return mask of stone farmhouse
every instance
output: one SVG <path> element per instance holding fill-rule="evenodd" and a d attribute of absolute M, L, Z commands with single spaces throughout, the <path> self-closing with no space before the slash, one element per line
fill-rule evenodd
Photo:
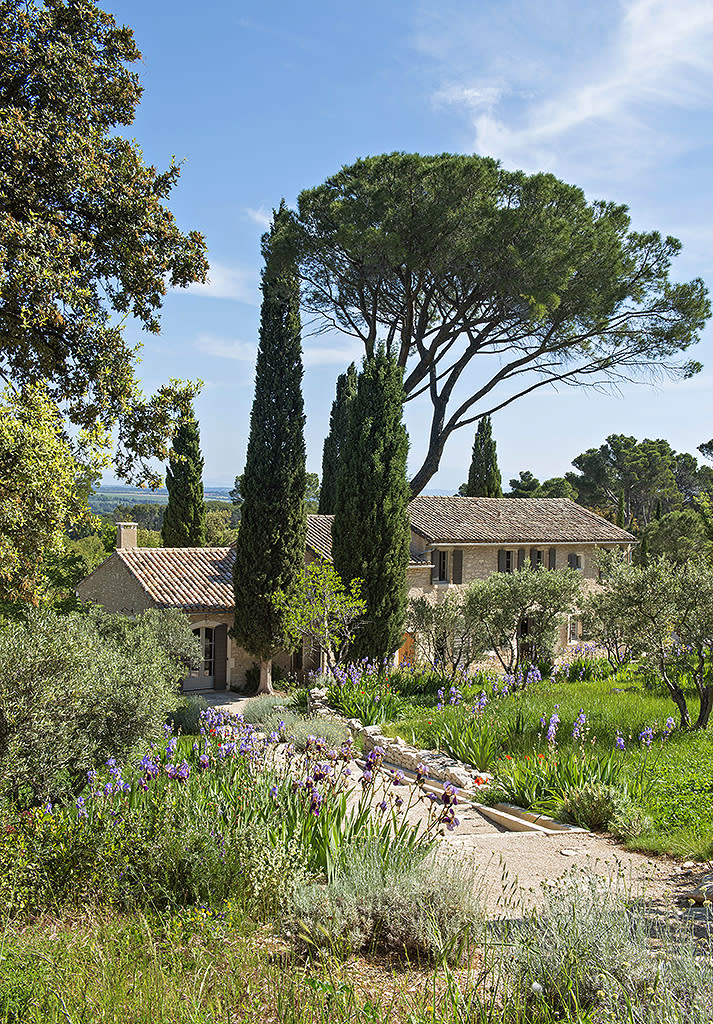
<path fill-rule="evenodd" d="M 411 541 L 407 580 L 409 598 L 424 595 L 437 602 L 448 593 L 495 572 L 514 572 L 529 562 L 549 568 L 573 567 L 587 580 L 597 580 L 596 551 L 602 548 L 630 551 L 634 537 L 601 517 L 565 498 L 484 498 L 419 496 L 410 503 Z M 136 523 L 118 523 L 117 550 L 76 587 L 80 599 L 102 605 L 109 611 L 133 615 L 151 608 L 179 608 L 187 614 L 203 646 L 203 662 L 184 682 L 184 690 L 241 688 L 254 659 L 228 637 L 233 618 L 232 571 L 235 551 L 231 548 L 138 548 Z M 306 563 L 318 558 L 331 560 L 331 515 L 308 515 Z M 297 671 L 318 667 L 315 657 L 306 650 L 275 657 L 275 665 Z M 581 637 L 581 623 L 574 617 L 562 627 L 561 646 L 576 642 Z M 413 649 L 413 637 L 406 636 L 399 656 L 408 657 Z"/>

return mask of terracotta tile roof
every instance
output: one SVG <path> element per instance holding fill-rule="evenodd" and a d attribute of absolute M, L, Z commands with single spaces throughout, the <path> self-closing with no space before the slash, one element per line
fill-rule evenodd
<path fill-rule="evenodd" d="M 317 555 L 328 560 L 332 561 L 332 539 L 331 532 L 334 515 L 309 514 L 307 518 L 307 546 Z M 431 562 L 413 548 L 411 546 L 408 568 L 418 568 L 426 566 L 431 569 Z"/>
<path fill-rule="evenodd" d="M 321 514 L 307 514 L 307 545 L 317 556 L 331 561 L 332 556 L 331 552 L 332 542 L 331 532 L 333 516 Z"/>
<path fill-rule="evenodd" d="M 633 542 L 632 535 L 610 523 L 602 517 L 565 498 L 472 498 L 461 496 L 420 496 L 413 499 L 409 506 L 412 529 L 431 543 L 528 543 L 532 542 L 553 543 L 581 542 L 600 543 Z"/>
<path fill-rule="evenodd" d="M 161 607 L 178 607 L 188 611 L 224 611 L 233 609 L 232 569 L 235 559 L 235 548 L 129 548 L 116 550 L 116 554 L 151 598 Z"/>

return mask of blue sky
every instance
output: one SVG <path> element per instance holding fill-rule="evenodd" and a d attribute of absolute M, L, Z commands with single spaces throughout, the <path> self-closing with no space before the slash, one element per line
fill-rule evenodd
<path fill-rule="evenodd" d="M 700 275 L 713 286 L 713 5 L 703 0 L 583 0 L 479 0 L 323 2 L 290 3 L 279 0 L 206 0 L 200 5 L 179 0 L 104 0 L 104 7 L 133 29 L 143 58 L 144 97 L 132 130 L 148 162 L 164 167 L 173 154 L 184 166 L 170 205 L 182 227 L 205 233 L 212 270 L 209 285 L 167 296 L 161 337 L 131 334 L 145 342 L 138 374 L 149 391 L 171 376 L 205 380 L 198 404 L 207 485 L 228 485 L 243 468 L 253 390 L 253 370 L 259 318 L 260 236 L 281 196 L 292 206 L 298 193 L 361 156 L 389 151 L 478 153 L 499 158 L 506 167 L 548 171 L 583 188 L 589 197 L 627 203 L 635 229 L 655 228 L 684 242 L 671 276 L 681 280 Z M 713 327 L 689 355 L 704 363 L 704 372 L 691 381 L 629 387 L 617 396 L 570 388 L 521 400 L 497 415 L 493 425 L 504 481 L 526 467 L 542 479 L 568 471 L 571 458 L 613 433 L 667 438 L 677 450 L 690 451 L 713 435 Z M 351 338 L 335 336 L 304 337 L 308 468 L 318 473 L 336 377 L 361 352 Z M 452 437 L 431 488 L 452 491 L 466 478 L 472 443 L 471 427 Z M 406 406 L 414 470 L 424 452 L 428 407 Z"/>

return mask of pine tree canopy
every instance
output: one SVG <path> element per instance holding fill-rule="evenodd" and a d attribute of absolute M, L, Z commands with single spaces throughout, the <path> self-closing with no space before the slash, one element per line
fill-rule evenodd
<path fill-rule="evenodd" d="M 204 495 L 202 482 L 203 460 L 200 448 L 199 426 L 190 408 L 181 418 L 174 438 L 172 452 L 166 475 L 166 484 L 169 496 L 163 519 L 161 534 L 164 547 L 202 547 L 206 544 Z"/>
<path fill-rule="evenodd" d="M 402 420 L 403 389 L 402 370 L 380 349 L 371 360 L 366 360 L 358 377 L 356 394 L 351 403 L 347 439 L 340 456 L 337 501 L 333 525 L 333 555 L 335 567 L 345 583 L 357 578 L 363 580 L 362 595 L 366 602 L 365 621 L 355 635 L 351 650 L 354 657 L 388 658 L 401 644 L 406 610 L 406 575 L 409 555 L 410 529 L 408 510 L 409 490 L 406 478 L 408 439 Z"/>
<path fill-rule="evenodd" d="M 269 662 L 274 652 L 285 649 L 289 643 L 285 610 L 277 607 L 271 598 L 279 591 L 288 598 L 296 592 L 304 567 L 306 532 L 304 414 L 301 384 L 303 374 L 300 337 L 299 286 L 289 247 L 285 242 L 289 216 L 283 203 L 273 217 L 272 229 L 263 236 L 262 308 L 255 386 L 245 467 L 241 480 L 241 523 L 236 544 L 236 559 L 234 573 L 235 615 L 233 635 L 240 645 L 263 662 Z"/>

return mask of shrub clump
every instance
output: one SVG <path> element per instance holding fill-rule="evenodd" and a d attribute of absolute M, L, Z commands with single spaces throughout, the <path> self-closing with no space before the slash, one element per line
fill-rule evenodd
<path fill-rule="evenodd" d="M 351 850 L 349 858 L 326 885 L 315 880 L 297 888 L 292 897 L 292 909 L 284 926 L 305 945 L 332 948 L 342 953 L 372 950 L 401 954 L 408 959 L 455 959 L 462 942 L 481 916 L 473 890 L 472 876 L 462 866 L 450 865 L 435 867 L 431 857 L 424 859 L 423 851 L 406 851 L 396 859 L 376 843 Z"/>
<path fill-rule="evenodd" d="M 24 621 L 9 623 L 0 633 L 0 797 L 9 797 L 20 806 L 36 805 L 78 794 L 86 784 L 87 773 L 111 757 L 124 759 L 139 743 L 159 737 L 168 712 L 176 708 L 179 700 L 178 685 L 186 673 L 186 667 L 200 655 L 187 618 L 179 612 L 150 610 L 134 619 L 94 609 L 88 614 L 60 615 L 50 611 L 31 610 Z"/>

